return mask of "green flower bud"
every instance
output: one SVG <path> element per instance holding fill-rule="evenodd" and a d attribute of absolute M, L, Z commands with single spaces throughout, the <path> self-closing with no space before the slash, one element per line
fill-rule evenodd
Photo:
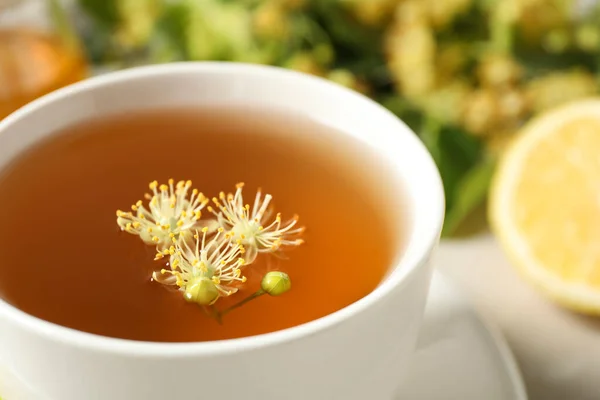
<path fill-rule="evenodd" d="M 291 289 L 291 282 L 290 278 L 286 273 L 278 271 L 271 271 L 266 274 L 263 278 L 261 284 L 261 288 L 263 291 L 271 296 L 279 296 L 285 293 Z"/>
<path fill-rule="evenodd" d="M 196 278 L 187 285 L 184 293 L 184 297 L 186 301 L 202 305 L 210 305 L 218 298 L 219 294 L 216 286 L 213 281 L 206 277 Z"/>

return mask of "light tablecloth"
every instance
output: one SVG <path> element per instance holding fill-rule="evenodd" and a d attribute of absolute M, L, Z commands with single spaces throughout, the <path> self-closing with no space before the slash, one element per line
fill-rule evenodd
<path fill-rule="evenodd" d="M 509 262 L 491 235 L 485 234 L 467 239 L 456 239 L 443 241 L 437 255 L 439 268 L 458 282 L 480 311 L 496 322 L 502 330 L 518 361 L 526 383 L 530 400 L 600 400 L 600 318 L 584 317 L 558 307 L 544 297 L 523 280 Z"/>

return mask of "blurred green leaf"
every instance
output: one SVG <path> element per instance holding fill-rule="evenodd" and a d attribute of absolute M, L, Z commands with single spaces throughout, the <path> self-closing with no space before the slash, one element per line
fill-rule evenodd
<path fill-rule="evenodd" d="M 89 24 L 81 34 L 81 39 L 88 58 L 93 64 L 100 64 L 113 61 L 116 57 L 113 42 L 113 34 L 119 22 L 119 15 L 116 0 L 77 0 L 79 6 L 82 10 Z"/>
<path fill-rule="evenodd" d="M 72 22 L 69 18 L 64 7 L 59 0 L 49 0 L 49 13 L 53 24 L 58 34 L 66 45 L 74 49 L 77 48 L 79 43 L 77 33 L 74 31 Z"/>
<path fill-rule="evenodd" d="M 454 229 L 480 202 L 472 201 L 468 202 L 462 199 L 463 194 L 461 192 L 463 183 L 473 169 L 482 162 L 484 153 L 483 144 L 473 136 L 458 128 L 440 125 L 437 132 L 431 132 L 433 123 L 427 123 L 420 133 L 423 140 L 430 151 L 440 171 L 443 183 L 446 200 L 446 214 L 451 216 L 455 215 L 455 207 L 462 207 L 450 221 L 445 222 L 445 224 L 452 223 L 450 229 Z M 445 227 L 445 232 L 449 232 L 449 228 Z"/>
<path fill-rule="evenodd" d="M 423 120 L 422 115 L 412 104 L 402 97 L 398 95 L 390 95 L 386 96 L 377 97 L 376 100 L 389 110 L 396 115 L 415 132 L 419 132 Z"/>
<path fill-rule="evenodd" d="M 487 159 L 483 143 L 477 138 L 458 128 L 442 124 L 438 121 L 422 114 L 409 102 L 399 96 L 392 96 L 380 99 L 381 103 L 397 115 L 418 134 L 432 156 L 440 172 L 442 178 L 446 200 L 446 217 L 443 235 L 450 235 L 458 228 L 462 221 L 484 201 L 486 197 L 494 165 L 493 161 Z"/>
<path fill-rule="evenodd" d="M 479 206 L 485 201 L 495 167 L 495 162 L 490 159 L 487 159 L 475 165 L 467 171 L 456 185 L 451 201 L 452 207 L 447 210 L 442 236 L 448 236 L 453 235 L 465 219 Z"/>
<path fill-rule="evenodd" d="M 94 21 L 107 27 L 113 27 L 117 25 L 119 21 L 118 7 L 117 6 L 116 0 L 78 0 L 79 4 L 89 17 L 95 20 Z"/>
<path fill-rule="evenodd" d="M 382 53 L 383 40 L 382 39 L 382 30 L 369 28 L 362 25 L 356 21 L 341 7 L 339 2 L 328 0 L 313 0 L 311 3 L 312 18 L 319 22 L 323 28 L 328 32 L 332 40 L 343 54 L 349 57 L 361 57 L 375 53 Z"/>
<path fill-rule="evenodd" d="M 457 128 L 441 125 L 436 121 L 426 118 L 420 130 L 418 131 L 420 136 L 432 155 L 440 171 L 444 186 L 446 197 L 447 211 L 450 211 L 454 205 L 455 193 L 459 184 L 468 171 L 480 162 L 483 156 L 483 145 L 476 138 Z"/>
<path fill-rule="evenodd" d="M 150 51 L 154 60 L 158 62 L 164 62 L 184 60 L 188 60 L 187 47 L 187 27 L 189 23 L 189 11 L 186 4 L 176 3 L 170 3 L 165 5 L 162 14 L 157 22 L 153 38 L 150 42 Z"/>
<path fill-rule="evenodd" d="M 515 51 L 514 56 L 526 69 L 527 78 L 531 79 L 550 72 L 560 70 L 568 70 L 574 68 L 582 68 L 593 71 L 597 68 L 597 55 L 592 54 L 588 54 L 581 52 L 571 51 L 560 54 L 550 54 L 530 48 L 520 48 Z"/>

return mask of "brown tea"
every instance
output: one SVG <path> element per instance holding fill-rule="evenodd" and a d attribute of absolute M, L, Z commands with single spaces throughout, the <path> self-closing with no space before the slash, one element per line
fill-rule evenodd
<path fill-rule="evenodd" d="M 291 327 L 328 315 L 364 297 L 380 283 L 401 252 L 401 234 L 398 222 L 403 214 L 397 188 L 387 182 L 387 166 L 365 145 L 305 117 L 270 110 L 231 107 L 172 110 L 154 110 L 87 121 L 56 134 L 23 154 L 0 175 L 0 297 L 29 314 L 61 325 L 96 334 L 136 340 L 172 342 L 219 340 L 254 335 Z M 292 290 L 277 298 L 263 296 L 229 313 L 220 324 L 200 306 L 183 301 L 180 292 L 152 281 L 153 272 L 160 268 L 155 261 L 156 250 L 143 244 L 138 237 L 122 232 L 115 220 L 115 211 L 137 201 L 154 180 L 166 182 L 170 178 L 189 180 L 208 197 L 217 196 L 221 190 L 235 191 L 235 183 L 243 181 L 250 200 L 259 188 L 273 196 L 273 204 L 284 217 L 299 214 L 305 243 L 277 255 L 263 255 L 243 271 L 248 280 L 237 294 L 223 300 L 225 305 L 249 295 L 259 287 L 262 275 L 271 270 L 285 271 L 292 279 Z"/>

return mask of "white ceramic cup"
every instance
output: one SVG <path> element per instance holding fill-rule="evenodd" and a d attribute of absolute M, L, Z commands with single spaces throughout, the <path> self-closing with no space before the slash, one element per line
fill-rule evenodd
<path fill-rule="evenodd" d="M 321 79 L 276 68 L 226 63 L 184 63 L 138 68 L 97 77 L 59 90 L 31 103 L 0 122 L 0 170 L 32 144 L 72 124 L 113 113 L 148 108 L 216 104 L 248 103 L 287 109 L 307 115 L 369 145 L 391 165 L 390 176 L 382 178 L 394 184 L 402 182 L 406 197 L 399 205 L 406 207 L 405 217 L 410 217 L 410 223 L 403 238 L 406 248 L 388 276 L 373 292 L 353 304 L 330 315 L 293 328 L 252 337 L 203 343 L 157 343 L 122 340 L 80 332 L 35 318 L 0 300 L 0 360 L 2 367 L 34 389 L 37 397 L 55 400 L 275 399 L 288 400 L 391 400 L 409 363 L 421 322 L 432 270 L 430 258 L 438 240 L 443 218 L 443 190 L 438 172 L 428 152 L 410 129 L 387 110 L 363 96 Z M 23 393 L 7 400 L 26 399 Z"/>

